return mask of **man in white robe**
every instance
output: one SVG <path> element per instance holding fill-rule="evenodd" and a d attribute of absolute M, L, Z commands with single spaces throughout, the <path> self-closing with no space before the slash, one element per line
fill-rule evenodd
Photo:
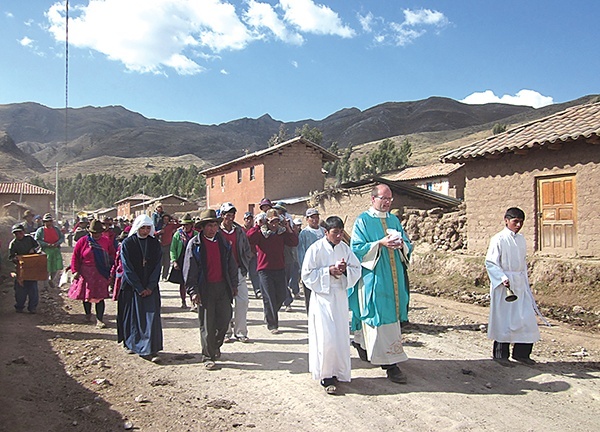
<path fill-rule="evenodd" d="M 338 216 L 331 216 L 326 221 L 326 236 L 311 245 L 306 252 L 302 268 L 302 281 L 313 293 L 308 312 L 309 346 L 309 369 L 313 378 L 319 380 L 328 394 L 336 394 L 336 381 L 347 382 L 351 381 L 350 343 L 347 289 L 359 280 L 361 273 L 360 263 L 349 247 L 341 241 L 344 233 L 344 223 Z"/>
<path fill-rule="evenodd" d="M 528 281 L 526 255 L 526 245 L 524 236 L 518 233 L 523 225 L 525 214 L 521 209 L 513 207 L 507 210 L 504 217 L 506 228 L 492 237 L 487 254 L 485 264 L 491 284 L 490 299 L 490 310 L 488 330 L 488 338 L 494 340 L 493 359 L 504 365 L 509 365 L 509 357 L 510 343 L 514 344 L 512 358 L 517 361 L 526 364 L 532 364 L 536 363 L 530 357 L 534 342 L 540 340 L 540 334 L 537 323 L 536 314 L 538 310 Z M 507 301 L 508 288 L 518 297 L 513 301 Z"/>

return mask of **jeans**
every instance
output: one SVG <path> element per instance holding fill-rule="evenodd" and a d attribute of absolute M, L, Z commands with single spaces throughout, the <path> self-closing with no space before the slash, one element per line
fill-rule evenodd
<path fill-rule="evenodd" d="M 249 262 L 248 268 L 249 267 L 248 271 L 255 297 L 261 292 L 260 280 L 257 269 L 257 259 L 256 254 Z"/>
<path fill-rule="evenodd" d="M 285 275 L 287 286 L 286 288 L 287 292 L 286 298 L 283 304 L 286 306 L 290 306 L 294 298 L 293 296 L 299 294 L 300 288 L 299 289 L 300 271 L 298 262 L 294 262 L 290 264 L 286 264 L 285 271 Z"/>
<path fill-rule="evenodd" d="M 279 270 L 259 270 L 259 275 L 261 283 L 265 320 L 269 330 L 276 329 L 279 327 L 278 320 L 278 312 L 286 298 L 288 291 L 285 276 L 285 269 Z"/>
<path fill-rule="evenodd" d="M 39 298 L 38 287 L 37 281 L 29 281 L 27 280 L 23 281 L 23 285 L 19 284 L 15 278 L 14 288 L 15 292 L 15 304 L 14 306 L 17 311 L 22 311 L 25 307 L 25 302 L 28 300 L 27 310 L 31 312 L 35 312 L 39 302 Z"/>

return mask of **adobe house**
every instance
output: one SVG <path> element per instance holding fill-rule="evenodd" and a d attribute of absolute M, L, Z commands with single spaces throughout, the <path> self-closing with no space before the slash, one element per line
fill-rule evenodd
<path fill-rule="evenodd" d="M 28 208 L 33 209 L 34 213 L 42 215 L 49 212 L 52 213 L 52 209 L 55 197 L 55 192 L 32 184 L 17 182 L 2 182 L 0 185 L 0 207 L 13 202 L 23 204 Z M 11 208 L 17 212 L 13 216 L 18 219 L 22 219 L 22 214 L 19 214 L 21 207 L 12 205 Z"/>
<path fill-rule="evenodd" d="M 398 181 L 413 185 L 418 187 L 443 194 L 454 198 L 463 199 L 464 197 L 465 180 L 463 164 L 440 163 L 422 166 L 409 167 L 399 171 L 394 171 L 381 174 L 382 178 L 393 181 Z"/>
<path fill-rule="evenodd" d="M 129 219 L 134 217 L 134 213 L 131 208 L 136 205 L 148 200 L 150 200 L 153 198 L 143 194 L 137 194 L 132 196 L 126 197 L 114 203 L 117 208 L 117 217 L 125 219 Z"/>
<path fill-rule="evenodd" d="M 157 198 L 153 198 L 131 206 L 131 210 L 135 218 L 141 214 L 151 215 L 155 210 L 158 205 L 162 205 L 164 212 L 170 215 L 179 212 L 186 212 L 193 211 L 198 209 L 198 205 L 189 201 L 185 198 L 173 194 L 169 194 Z"/>
<path fill-rule="evenodd" d="M 357 216 L 368 209 L 371 204 L 371 191 L 376 184 L 387 184 L 392 192 L 393 201 L 391 207 L 393 209 L 399 209 L 402 215 L 406 209 L 430 210 L 435 208 L 454 209 L 458 207 L 462 201 L 458 199 L 402 182 L 389 180 L 381 177 L 375 177 L 346 183 L 337 189 L 324 191 L 311 197 L 311 205 L 319 209 L 322 219 L 334 215 L 341 217 L 344 222 L 347 231 L 350 232 Z"/>
<path fill-rule="evenodd" d="M 262 198 L 266 197 L 272 200 L 281 200 L 285 202 L 286 198 L 297 197 L 307 197 L 312 191 L 321 191 L 324 187 L 325 178 L 322 168 L 324 162 L 338 160 L 337 156 L 318 145 L 300 136 L 271 147 L 250 154 L 217 166 L 204 170 L 200 173 L 206 177 L 206 186 L 207 208 L 218 209 L 223 202 L 232 202 L 240 212 L 258 212 L 258 203 Z"/>
<path fill-rule="evenodd" d="M 502 217 L 506 209 L 513 206 L 521 207 L 526 212 L 526 221 L 521 232 L 526 237 L 529 253 L 535 252 L 541 255 L 559 256 L 600 257 L 600 195 L 598 191 L 600 180 L 600 102 L 574 107 L 448 152 L 440 156 L 443 162 L 464 163 L 466 181 L 465 192 L 466 211 L 468 222 L 468 250 L 485 254 L 491 236 L 504 227 Z"/>

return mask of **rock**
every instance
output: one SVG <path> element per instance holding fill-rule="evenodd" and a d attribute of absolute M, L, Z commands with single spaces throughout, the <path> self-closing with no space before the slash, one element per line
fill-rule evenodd
<path fill-rule="evenodd" d="M 487 326 L 483 324 L 482 323 L 479 327 L 479 330 L 482 332 L 486 332 L 487 330 Z"/>
<path fill-rule="evenodd" d="M 130 430 L 134 428 L 133 422 L 129 421 L 126 421 L 123 426 L 125 430 Z"/>
<path fill-rule="evenodd" d="M 572 312 L 575 314 L 579 314 L 584 312 L 584 308 L 580 306 L 575 306 L 572 308 Z"/>
<path fill-rule="evenodd" d="M 17 358 L 12 360 L 10 363 L 17 364 L 26 364 L 28 363 L 24 356 L 20 356 Z"/>
<path fill-rule="evenodd" d="M 90 414 L 92 411 L 92 410 L 91 406 L 87 405 L 89 406 L 85 406 L 81 408 L 80 407 L 80 412 L 81 411 L 86 414 Z"/>
<path fill-rule="evenodd" d="M 492 384 L 491 382 L 487 382 L 485 385 L 486 388 L 490 389 L 492 388 Z"/>
<path fill-rule="evenodd" d="M 136 396 L 134 400 L 138 403 L 147 403 L 150 401 L 144 397 L 144 396 L 140 394 L 141 395 Z"/>

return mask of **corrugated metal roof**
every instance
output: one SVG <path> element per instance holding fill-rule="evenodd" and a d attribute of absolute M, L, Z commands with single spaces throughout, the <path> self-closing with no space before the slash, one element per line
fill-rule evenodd
<path fill-rule="evenodd" d="M 244 156 L 217 166 L 206 169 L 200 172 L 202 174 L 206 176 L 219 172 L 228 170 L 232 166 L 236 165 L 239 163 L 259 158 L 278 151 L 285 147 L 292 145 L 298 142 L 302 143 L 308 146 L 312 147 L 321 152 L 325 161 L 334 161 L 338 159 L 338 157 L 324 148 L 301 136 L 299 136 L 279 144 Z"/>
<path fill-rule="evenodd" d="M 56 194 L 53 191 L 34 185 L 26 183 L 13 183 L 5 182 L 0 184 L 0 194 L 11 194 L 34 195 L 52 195 Z"/>
<path fill-rule="evenodd" d="M 410 167 L 397 172 L 391 172 L 380 175 L 382 178 L 394 181 L 404 181 L 424 179 L 436 177 L 448 176 L 464 166 L 463 164 L 443 163 L 436 163 L 438 164 L 425 165 L 427 166 Z"/>
<path fill-rule="evenodd" d="M 504 154 L 524 149 L 528 149 L 576 140 L 581 137 L 587 138 L 594 137 L 597 141 L 600 136 L 600 102 L 586 104 L 573 107 L 547 117 L 519 126 L 497 135 L 493 136 L 445 153 L 439 158 L 445 162 L 456 162 L 481 157 Z"/>

